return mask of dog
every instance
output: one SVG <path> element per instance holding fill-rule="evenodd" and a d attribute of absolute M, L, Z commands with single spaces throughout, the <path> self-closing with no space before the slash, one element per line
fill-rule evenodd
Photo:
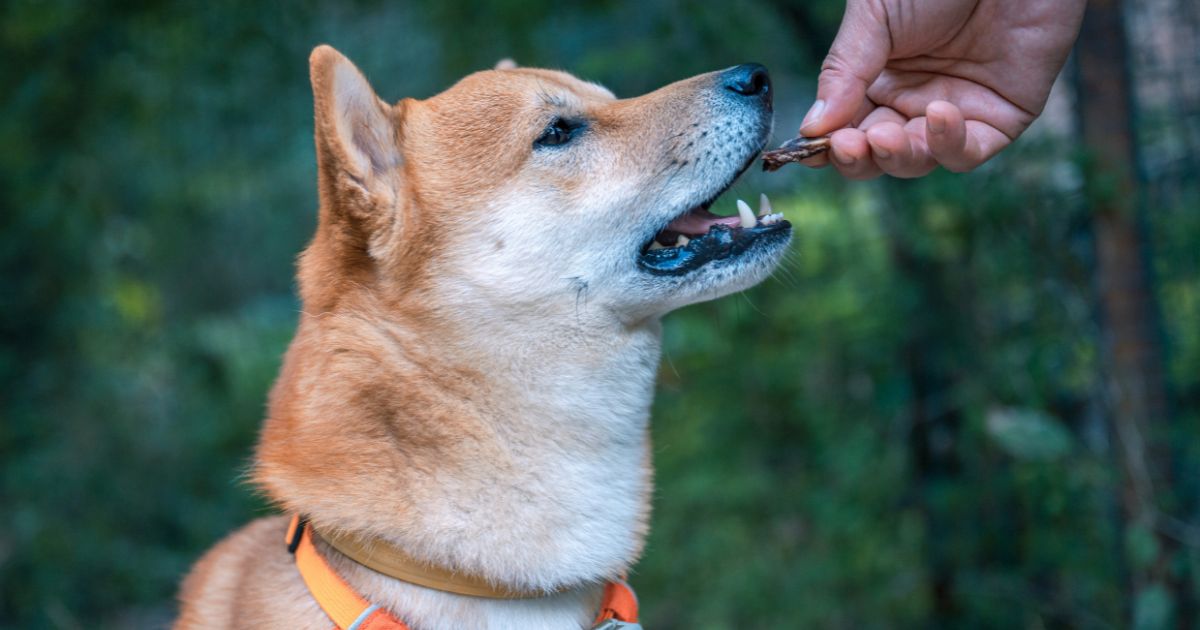
<path fill-rule="evenodd" d="M 759 155 L 772 131 L 772 88 L 766 69 L 751 63 L 683 80 L 637 98 L 617 99 L 609 90 L 562 72 L 503 65 L 468 76 L 434 98 L 384 103 L 353 63 L 331 47 L 319 46 L 310 56 L 320 208 L 315 235 L 297 262 L 302 315 L 274 386 L 255 455 L 253 480 L 287 515 L 256 519 L 209 550 L 182 583 L 177 628 L 547 628 L 636 627 L 636 601 L 621 580 L 639 556 L 648 527 L 652 474 L 648 419 L 660 354 L 660 319 L 674 309 L 748 288 L 769 276 L 788 248 L 792 226 L 765 201 L 758 215 L 742 202 L 730 217 L 711 213 L 710 206 Z"/>

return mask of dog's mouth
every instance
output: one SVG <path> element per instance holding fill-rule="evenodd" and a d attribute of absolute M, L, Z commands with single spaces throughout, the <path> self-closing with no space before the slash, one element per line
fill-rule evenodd
<path fill-rule="evenodd" d="M 787 237 L 792 225 L 783 218 L 783 213 L 774 213 L 765 194 L 761 195 L 757 214 L 742 199 L 737 201 L 737 214 L 730 216 L 717 215 L 709 210 L 713 202 L 732 182 L 711 198 L 677 216 L 666 224 L 651 240 L 642 246 L 638 259 L 639 268 L 654 275 L 675 276 L 686 274 L 714 261 L 736 257 L 749 250 L 761 241 Z"/>

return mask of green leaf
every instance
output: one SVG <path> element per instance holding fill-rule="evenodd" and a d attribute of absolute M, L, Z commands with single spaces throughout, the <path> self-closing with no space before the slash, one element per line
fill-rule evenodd
<path fill-rule="evenodd" d="M 1071 435 L 1056 418 L 1039 410 L 1028 408 L 993 408 L 987 413 L 986 425 L 989 436 L 1006 452 L 1019 460 L 1048 461 L 1062 458 L 1071 452 L 1073 445 L 1073 439 Z"/>

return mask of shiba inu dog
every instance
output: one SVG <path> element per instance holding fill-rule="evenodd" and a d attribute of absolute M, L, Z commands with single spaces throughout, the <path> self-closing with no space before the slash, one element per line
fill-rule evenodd
<path fill-rule="evenodd" d="M 652 476 L 648 419 L 660 354 L 660 318 L 670 310 L 750 287 L 767 276 L 785 253 L 792 227 L 768 208 L 719 217 L 708 208 L 759 155 L 772 129 L 772 90 L 766 69 L 753 63 L 690 78 L 637 98 L 617 99 L 606 89 L 562 72 L 511 67 L 475 73 L 430 99 L 383 103 L 351 61 L 325 45 L 311 53 L 320 207 L 318 228 L 297 266 L 303 313 L 272 392 L 255 459 L 254 480 L 282 509 L 303 519 L 289 524 L 289 515 L 259 519 L 227 537 L 199 561 L 183 584 L 178 628 L 481 628 L 637 627 L 629 613 L 599 611 L 629 604 L 618 581 L 639 557 L 647 528 Z"/>

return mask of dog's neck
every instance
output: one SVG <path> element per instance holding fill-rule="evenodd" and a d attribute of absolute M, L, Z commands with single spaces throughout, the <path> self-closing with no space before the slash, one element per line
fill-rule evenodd
<path fill-rule="evenodd" d="M 396 317 L 395 310 L 359 306 L 349 315 L 304 315 L 271 398 L 271 409 L 258 449 L 257 479 L 285 508 L 306 514 L 321 529 L 346 531 L 392 543 L 418 559 L 521 589 L 569 590 L 556 601 L 591 602 L 595 584 L 624 574 L 640 553 L 649 515 L 650 471 L 647 423 L 659 353 L 659 322 L 649 321 L 637 326 L 547 316 L 536 323 L 493 317 L 487 331 L 470 328 L 470 322 L 427 314 Z"/>

